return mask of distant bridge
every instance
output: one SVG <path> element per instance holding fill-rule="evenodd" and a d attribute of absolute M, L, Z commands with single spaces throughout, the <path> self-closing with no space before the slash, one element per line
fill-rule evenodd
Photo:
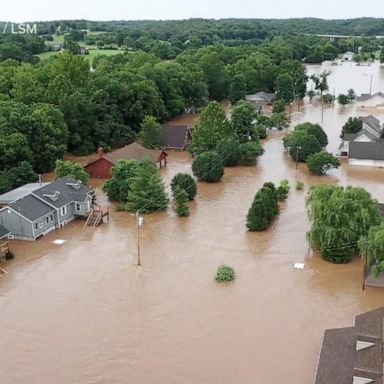
<path fill-rule="evenodd" d="M 308 36 L 315 36 L 329 39 L 332 42 L 337 40 L 355 38 L 353 37 L 359 38 L 368 37 L 380 38 L 384 38 L 384 36 L 352 36 L 346 35 L 328 34 L 305 34 Z"/>

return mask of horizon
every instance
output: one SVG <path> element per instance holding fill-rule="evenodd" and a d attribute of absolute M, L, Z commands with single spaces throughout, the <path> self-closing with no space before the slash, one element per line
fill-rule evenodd
<path fill-rule="evenodd" d="M 54 8 L 48 6 L 47 0 L 36 0 L 32 3 L 26 0 L 22 0 L 12 4 L 8 3 L 3 8 L 1 18 L 6 22 L 16 23 L 35 22 L 43 22 L 63 20 L 114 21 L 164 21 L 198 19 L 218 20 L 225 19 L 246 19 L 277 20 L 300 19 L 310 18 L 326 20 L 346 20 L 362 18 L 371 18 L 378 19 L 384 17 L 384 11 L 380 16 L 378 10 L 383 8 L 380 0 L 366 0 L 364 4 L 358 3 L 353 4 L 346 0 L 335 2 L 331 0 L 323 0 L 321 7 L 316 7 L 311 3 L 304 0 L 293 0 L 288 3 L 282 0 L 276 0 L 272 2 L 260 5 L 249 0 L 240 0 L 235 3 L 229 0 L 225 0 L 218 4 L 210 0 L 197 0 L 186 3 L 180 0 L 165 0 L 161 2 L 150 0 L 143 0 L 137 3 L 120 0 L 110 0 L 107 4 L 86 0 L 80 3 L 74 0 L 69 0 L 65 3 L 57 3 Z"/>

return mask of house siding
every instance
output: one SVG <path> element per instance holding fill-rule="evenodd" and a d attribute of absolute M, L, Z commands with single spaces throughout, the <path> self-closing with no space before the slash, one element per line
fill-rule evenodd
<path fill-rule="evenodd" d="M 10 210 L 8 214 L 8 209 L 4 209 L 4 210 L 0 212 L 0 222 L 3 226 L 9 230 L 11 235 L 16 236 L 14 237 L 18 239 L 29 240 L 34 240 L 33 224 L 21 216 Z"/>
<path fill-rule="evenodd" d="M 55 229 L 56 225 L 56 212 L 53 210 L 51 213 L 33 222 L 33 230 L 34 234 L 33 237 L 36 238 L 42 235 L 44 235 Z M 40 224 L 42 221 L 42 225 Z M 48 223 L 47 221 L 48 218 Z"/>
<path fill-rule="evenodd" d="M 111 177 L 111 169 L 113 165 L 112 163 L 103 158 L 101 158 L 83 168 L 90 174 L 92 178 L 100 178 L 107 179 Z"/>

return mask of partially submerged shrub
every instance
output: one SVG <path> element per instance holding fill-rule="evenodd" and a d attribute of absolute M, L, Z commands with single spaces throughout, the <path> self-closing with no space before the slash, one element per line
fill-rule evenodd
<path fill-rule="evenodd" d="M 6 260 L 10 260 L 14 259 L 15 256 L 14 255 L 11 251 L 9 251 L 5 254 L 5 258 Z"/>
<path fill-rule="evenodd" d="M 304 188 L 304 182 L 300 181 L 297 181 L 296 184 L 296 190 L 303 190 Z"/>
<path fill-rule="evenodd" d="M 233 268 L 229 266 L 225 265 L 221 265 L 220 267 L 219 265 L 215 278 L 215 280 L 219 282 L 226 282 L 231 281 L 235 279 L 235 273 Z"/>
<path fill-rule="evenodd" d="M 290 188 L 289 181 L 285 179 L 281 181 L 277 189 L 277 191 L 278 201 L 283 202 L 281 201 L 285 201 L 288 197 L 289 192 Z"/>

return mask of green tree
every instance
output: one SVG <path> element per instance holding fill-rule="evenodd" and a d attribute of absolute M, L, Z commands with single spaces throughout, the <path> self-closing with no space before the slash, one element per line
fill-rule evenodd
<path fill-rule="evenodd" d="M 318 176 L 325 175 L 328 170 L 332 168 L 338 168 L 340 165 L 340 161 L 334 156 L 330 153 L 323 151 L 316 153 L 311 155 L 307 157 L 306 163 L 310 172 Z"/>
<path fill-rule="evenodd" d="M 357 117 L 350 117 L 347 122 L 346 122 L 342 128 L 341 138 L 342 137 L 343 138 L 345 134 L 353 134 L 357 133 L 361 131 L 363 126 L 362 120 Z"/>
<path fill-rule="evenodd" d="M 199 123 L 195 127 L 191 145 L 187 148 L 194 156 L 208 151 L 215 150 L 217 145 L 222 138 L 230 137 L 235 135 L 234 129 L 226 117 L 224 111 L 217 102 L 210 102 L 206 108 L 204 108 L 201 114 Z"/>
<path fill-rule="evenodd" d="M 277 78 L 276 82 L 276 86 L 277 98 L 286 102 L 287 103 L 292 102 L 295 96 L 295 93 L 294 82 L 291 76 L 287 73 L 281 73 Z"/>
<path fill-rule="evenodd" d="M 107 180 L 103 187 L 103 191 L 108 195 L 109 200 L 121 202 L 128 202 L 131 190 L 133 181 L 137 174 L 139 166 L 138 160 L 118 160 L 116 165 L 112 167 L 112 174 L 111 178 Z"/>
<path fill-rule="evenodd" d="M 378 277 L 384 270 L 384 225 L 383 221 L 380 225 L 374 226 L 369 229 L 367 234 L 359 239 L 358 244 L 359 251 L 362 258 L 363 258 L 375 277 Z"/>
<path fill-rule="evenodd" d="M 38 176 L 34 171 L 30 163 L 26 161 L 22 161 L 15 167 L 10 168 L 7 173 L 11 185 L 9 186 L 12 188 L 16 188 L 25 184 L 37 181 L 38 180 Z"/>
<path fill-rule="evenodd" d="M 320 93 L 320 97 L 322 100 L 323 94 L 323 93 L 329 89 L 327 78 L 332 73 L 329 71 L 324 71 L 318 75 L 314 74 L 309 78 L 314 82 L 315 86 L 315 89 L 319 91 Z"/>
<path fill-rule="evenodd" d="M 145 116 L 145 117 L 141 125 L 140 138 L 142 141 L 144 146 L 147 148 L 155 149 L 160 147 L 160 143 L 161 127 L 154 116 Z"/>
<path fill-rule="evenodd" d="M 181 217 L 185 217 L 189 215 L 188 199 L 188 195 L 187 192 L 178 185 L 177 185 L 174 191 L 174 198 L 176 202 L 176 206 L 175 210 L 178 216 Z"/>
<path fill-rule="evenodd" d="M 286 106 L 285 100 L 281 99 L 278 99 L 273 105 L 272 112 L 275 114 L 281 113 L 285 112 L 285 104 Z"/>
<path fill-rule="evenodd" d="M 221 158 L 223 162 L 224 167 L 229 167 L 236 166 L 239 162 L 242 156 L 241 147 L 240 143 L 234 138 L 230 137 L 225 138 L 219 142 L 216 148 L 216 151 Z"/>
<path fill-rule="evenodd" d="M 348 104 L 350 101 L 349 97 L 347 95 L 343 94 L 339 94 L 337 98 L 339 104 L 343 106 Z"/>
<path fill-rule="evenodd" d="M 246 84 L 245 77 L 240 74 L 236 74 L 233 78 L 230 83 L 229 94 L 229 100 L 230 100 L 232 104 L 234 104 L 241 100 L 245 99 L 246 93 Z"/>
<path fill-rule="evenodd" d="M 136 175 L 133 179 L 127 207 L 129 211 L 140 211 L 140 213 L 150 213 L 158 211 L 163 211 L 167 209 L 169 202 L 161 176 L 159 171 L 154 163 L 148 159 L 140 162 Z"/>
<path fill-rule="evenodd" d="M 347 93 L 347 95 L 350 101 L 352 101 L 356 99 L 356 95 L 354 90 L 353 89 L 349 89 Z"/>
<path fill-rule="evenodd" d="M 328 144 L 328 140 L 327 135 L 320 125 L 318 124 L 314 124 L 307 122 L 303 123 L 295 126 L 294 131 L 303 131 L 308 134 L 314 136 L 317 140 L 322 148 L 326 147 Z"/>
<path fill-rule="evenodd" d="M 372 198 L 370 194 L 362 188 L 346 187 L 339 187 L 327 184 L 318 184 L 310 187 L 306 202 L 307 207 L 311 224 L 311 228 L 307 235 L 311 246 L 319 250 L 324 259 L 334 263 L 346 263 L 350 261 L 359 240 L 362 236 L 366 236 L 368 231 L 371 227 L 379 224 L 381 220 L 378 202 Z"/>
<path fill-rule="evenodd" d="M 192 167 L 193 174 L 200 180 L 210 182 L 215 182 L 219 181 L 224 174 L 224 168 L 222 159 L 217 153 L 213 151 L 209 151 L 201 154 L 196 157 L 193 162 Z"/>
<path fill-rule="evenodd" d="M 258 115 L 256 109 L 254 105 L 247 101 L 242 100 L 237 102 L 233 109 L 233 112 L 231 118 L 232 125 L 236 133 L 240 143 L 245 143 L 251 140 L 256 141 L 258 140 L 258 131 L 256 126 L 255 121 Z"/>
<path fill-rule="evenodd" d="M 249 210 L 247 217 L 247 228 L 251 231 L 262 231 L 268 228 L 272 222 L 274 218 L 279 212 L 277 191 L 273 183 L 265 183 L 261 189 L 257 192 L 254 198 L 252 205 Z"/>
<path fill-rule="evenodd" d="M 289 181 L 285 179 L 281 181 L 277 189 L 277 193 L 278 201 L 283 202 L 281 201 L 285 201 L 288 197 L 289 192 L 290 188 Z"/>
<path fill-rule="evenodd" d="M 177 187 L 179 187 L 184 190 L 187 194 L 189 200 L 193 200 L 195 197 L 197 193 L 197 187 L 195 179 L 189 174 L 185 173 L 177 173 L 173 178 L 171 182 L 171 189 L 173 194 L 174 194 Z"/>
<path fill-rule="evenodd" d="M 380 58 L 379 56 L 380 62 L 380 63 L 384 63 L 384 48 L 382 48 L 380 52 Z"/>
<path fill-rule="evenodd" d="M 55 171 L 57 178 L 61 178 L 65 176 L 69 176 L 74 179 L 79 180 L 84 184 L 87 184 L 89 180 L 90 175 L 86 172 L 81 164 L 76 162 L 66 161 L 58 159 L 55 164 Z"/>
<path fill-rule="evenodd" d="M 284 137 L 283 141 L 286 149 L 288 149 L 290 155 L 293 160 L 298 161 L 306 161 L 309 156 L 315 153 L 320 152 L 322 148 L 315 136 L 311 135 L 306 132 L 298 130 L 299 131 L 294 131 L 288 135 Z"/>
<path fill-rule="evenodd" d="M 247 165 L 248 166 L 256 164 L 257 160 L 259 156 L 263 155 L 264 151 L 264 150 L 260 143 L 256 142 L 249 142 L 241 144 L 241 151 L 242 155 L 241 159 L 243 165 Z"/>

